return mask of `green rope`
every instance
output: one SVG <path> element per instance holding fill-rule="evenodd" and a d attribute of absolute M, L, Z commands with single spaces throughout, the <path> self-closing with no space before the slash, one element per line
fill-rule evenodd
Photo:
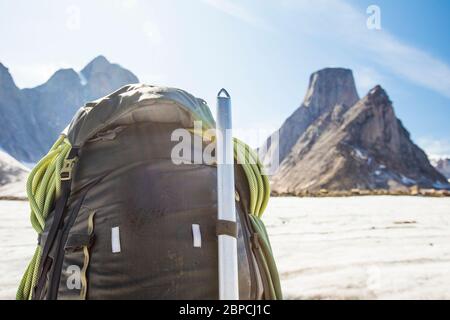
<path fill-rule="evenodd" d="M 279 275 L 273 255 L 272 249 L 266 229 L 261 219 L 260 219 L 266 208 L 270 197 L 270 185 L 266 174 L 264 174 L 263 167 L 255 151 L 246 144 L 238 139 L 234 138 L 234 149 L 238 164 L 241 165 L 247 178 L 250 192 L 250 219 L 253 228 L 260 238 L 260 249 L 255 251 L 262 263 L 263 272 L 268 276 L 268 289 L 270 298 L 275 300 L 282 299 L 282 293 Z"/>
<path fill-rule="evenodd" d="M 271 298 L 275 300 L 282 299 L 282 293 L 279 276 L 277 268 L 275 261 L 273 257 L 272 249 L 270 243 L 267 232 L 262 221 L 258 217 L 254 215 L 250 215 L 250 217 L 252 224 L 258 235 L 262 241 L 260 241 L 262 256 L 264 267 L 266 273 L 269 277 L 270 281 L 269 280 L 270 292 Z"/>
<path fill-rule="evenodd" d="M 236 138 L 234 138 L 235 144 L 235 149 L 244 149 L 246 154 L 244 158 L 248 161 L 242 164 L 246 173 L 248 180 L 250 174 L 252 180 L 256 181 L 256 186 L 257 190 L 251 190 L 251 197 L 255 198 L 256 204 L 255 208 L 250 211 L 260 217 L 261 217 L 265 210 L 267 206 L 268 201 L 270 197 L 270 187 L 267 176 L 264 173 L 262 165 L 255 151 L 248 146 L 248 145 Z"/>
<path fill-rule="evenodd" d="M 54 144 L 47 155 L 42 158 L 29 175 L 27 182 L 27 194 L 31 210 L 30 218 L 32 226 L 39 235 L 43 232 L 45 225 L 45 221 L 60 191 L 60 182 L 59 175 L 65 158 L 70 150 L 71 146 L 66 137 L 62 135 Z M 32 290 L 36 284 L 37 280 L 42 248 L 38 245 L 19 285 L 16 295 L 16 300 L 27 300 L 32 298 Z"/>

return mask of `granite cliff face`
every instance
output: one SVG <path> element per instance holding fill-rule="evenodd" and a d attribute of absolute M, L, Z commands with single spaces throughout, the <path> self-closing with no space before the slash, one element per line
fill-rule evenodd
<path fill-rule="evenodd" d="M 409 134 L 395 114 L 392 104 L 386 92 L 379 85 L 372 89 L 361 101 L 357 97 L 352 74 L 349 70 L 338 69 L 334 73 L 331 68 L 314 73 L 304 103 L 285 123 L 280 130 L 280 166 L 277 171 L 271 178 L 272 190 L 279 194 L 303 194 L 322 190 L 339 191 L 356 189 L 367 190 L 381 189 L 391 191 L 404 191 L 413 186 L 438 189 L 448 187 L 447 180 L 433 168 L 424 152 L 411 141 Z M 315 86 L 317 82 L 329 84 L 319 91 Z M 299 115 L 306 116 L 304 121 L 291 121 Z M 300 135 L 286 136 L 286 124 L 289 131 Z M 309 106 L 313 106 L 314 113 L 302 111 Z M 281 146 L 290 146 L 286 151 Z M 289 140 L 283 142 L 283 137 Z"/>
<path fill-rule="evenodd" d="M 105 57 L 99 56 L 93 60 L 84 68 L 79 73 L 72 69 L 62 69 L 53 74 L 47 82 L 37 87 L 29 89 L 22 89 L 17 88 L 8 70 L 0 63 L 0 119 L 2 123 L 0 130 L 0 147 L 17 159 L 23 162 L 36 162 L 44 155 L 60 133 L 66 126 L 80 106 L 87 102 L 101 97 L 127 84 L 140 82 L 134 74 L 118 65 L 110 63 Z"/>

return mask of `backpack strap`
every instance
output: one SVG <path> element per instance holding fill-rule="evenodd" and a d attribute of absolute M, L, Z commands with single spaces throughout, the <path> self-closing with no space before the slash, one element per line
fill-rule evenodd
<path fill-rule="evenodd" d="M 62 228 L 65 215 L 67 202 L 71 192 L 72 173 L 78 159 L 79 148 L 74 147 L 73 146 L 64 162 L 60 175 L 61 183 L 61 192 L 59 197 L 56 202 L 55 206 L 54 219 L 48 234 L 48 236 L 44 246 L 38 275 L 38 281 L 34 289 L 33 296 L 34 299 L 41 299 L 41 298 L 46 282 L 47 275 L 53 263 L 53 259 L 49 255 L 58 234 Z"/>
<path fill-rule="evenodd" d="M 232 221 L 224 220 L 217 220 L 216 227 L 216 234 L 217 236 L 222 235 L 227 235 L 236 238 L 238 237 L 238 230 L 237 223 Z"/>

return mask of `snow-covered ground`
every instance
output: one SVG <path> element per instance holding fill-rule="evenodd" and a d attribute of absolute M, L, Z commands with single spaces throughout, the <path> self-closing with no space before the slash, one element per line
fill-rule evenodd
<path fill-rule="evenodd" d="M 265 214 L 265 221 L 269 230 L 273 248 L 281 275 L 283 289 L 286 298 L 295 299 L 450 299 L 450 198 L 397 197 L 387 196 L 369 197 L 329 198 L 271 198 L 269 210 Z"/>
<path fill-rule="evenodd" d="M 31 226 L 28 202 L 22 201 L 0 201 L 0 215 L 1 219 L 0 230 L 0 299 L 14 299 L 16 290 L 24 271 L 30 260 L 34 252 L 37 242 L 37 235 Z"/>
<path fill-rule="evenodd" d="M 264 219 L 267 225 L 281 276 L 285 297 L 295 299 L 450 299 L 450 198 L 392 197 L 388 196 L 368 197 L 342 198 L 272 198 Z M 0 227 L 0 299 L 12 299 L 21 276 L 35 248 L 36 236 L 29 224 L 28 203 L 12 201 L 0 201 L 0 213 L 2 220 Z"/>

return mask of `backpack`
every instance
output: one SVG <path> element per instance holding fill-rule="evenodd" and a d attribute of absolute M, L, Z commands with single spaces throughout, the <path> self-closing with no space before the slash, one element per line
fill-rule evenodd
<path fill-rule="evenodd" d="M 214 137 L 198 139 L 200 133 L 193 130 L 195 121 L 202 121 L 201 132 L 215 127 L 215 123 L 206 103 L 182 90 L 137 84 L 128 85 L 105 97 L 87 104 L 79 110 L 68 127 L 30 174 L 27 185 L 27 192 L 31 209 L 31 222 L 38 235 L 38 246 L 19 286 L 16 299 L 54 300 L 60 299 L 218 299 L 218 277 L 217 170 L 215 164 L 198 163 L 194 160 L 202 156 Z M 262 174 L 262 167 L 253 151 L 241 141 L 235 139 L 235 176 L 237 229 L 222 226 L 220 232 L 237 237 L 238 248 L 239 299 L 281 299 L 280 282 L 266 230 L 260 218 L 268 202 L 270 191 L 267 177 Z M 196 141 L 189 152 L 173 153 L 178 142 L 172 134 L 180 129 L 187 130 L 189 137 Z M 244 157 L 255 159 L 254 163 L 248 164 L 241 161 Z"/>

